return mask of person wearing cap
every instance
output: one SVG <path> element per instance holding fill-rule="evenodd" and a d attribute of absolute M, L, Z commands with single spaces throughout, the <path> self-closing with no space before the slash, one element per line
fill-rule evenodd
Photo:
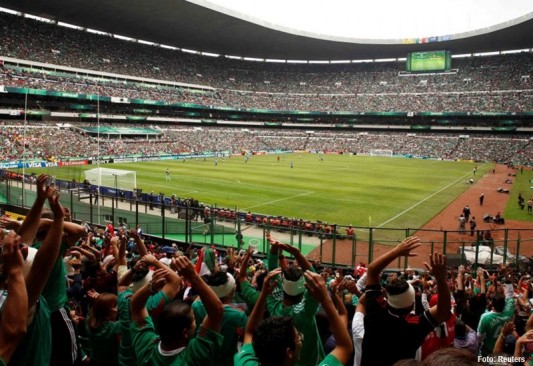
<path fill-rule="evenodd" d="M 451 309 L 451 296 L 446 280 L 446 257 L 439 253 L 434 253 L 430 258 L 430 265 L 428 265 L 437 282 L 438 296 L 437 304 L 419 315 L 410 314 L 414 308 L 415 292 L 413 286 L 401 277 L 395 278 L 386 287 L 386 298 L 380 284 L 380 275 L 383 269 L 398 258 L 404 256 L 415 256 L 413 250 L 420 246 L 420 239 L 416 237 L 408 237 L 397 246 L 369 264 L 367 274 L 365 296 L 366 294 L 364 325 L 365 331 L 362 346 L 362 352 L 361 365 L 391 365 L 400 360 L 415 358 L 418 349 L 424 340 L 427 334 L 449 318 Z"/>
<path fill-rule="evenodd" d="M 232 301 L 235 293 L 236 285 L 235 279 L 230 273 L 219 271 L 203 277 L 206 282 L 224 305 L 224 310 L 220 332 L 224 337 L 220 353 L 214 360 L 212 365 L 233 365 L 233 357 L 238 349 L 238 343 L 242 343 L 242 338 L 247 323 L 248 317 L 243 311 L 232 306 Z M 205 307 L 202 300 L 197 300 L 191 306 L 197 323 L 201 324 L 207 315 Z"/>
<path fill-rule="evenodd" d="M 166 246 L 162 248 L 159 251 L 165 255 L 163 257 L 158 260 L 165 265 L 170 266 L 172 259 L 175 254 L 177 250 L 173 247 Z"/>
<path fill-rule="evenodd" d="M 274 241 L 268 236 L 271 246 L 268 258 L 268 268 L 270 272 L 278 267 L 279 254 L 283 251 L 289 252 L 297 261 L 300 267 L 292 265 L 287 267 L 282 270 L 282 277 L 279 282 L 277 289 L 267 298 L 267 307 L 271 316 L 287 316 L 294 319 L 294 324 L 297 330 L 302 333 L 305 339 L 302 350 L 300 360 L 294 365 L 316 365 L 325 356 L 322 344 L 318 332 L 315 316 L 319 309 L 319 301 L 309 293 L 305 288 L 305 279 L 304 275 L 305 271 L 315 271 L 309 262 L 296 247 Z"/>

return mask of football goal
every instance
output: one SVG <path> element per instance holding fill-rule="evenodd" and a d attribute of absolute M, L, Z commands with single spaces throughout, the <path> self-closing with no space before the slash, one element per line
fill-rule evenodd
<path fill-rule="evenodd" d="M 132 191 L 136 186 L 136 172 L 132 171 L 106 168 L 96 168 L 89 170 L 85 171 L 85 176 L 88 181 L 93 185 L 102 186 L 124 190 Z"/>
<path fill-rule="evenodd" d="M 370 149 L 370 156 L 381 156 L 392 157 L 393 155 L 393 151 L 391 150 L 376 149 L 372 149 L 371 151 Z"/>

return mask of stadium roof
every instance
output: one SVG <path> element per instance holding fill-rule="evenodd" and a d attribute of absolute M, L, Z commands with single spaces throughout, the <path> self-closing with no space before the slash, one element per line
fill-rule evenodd
<path fill-rule="evenodd" d="M 254 16 L 245 16 L 218 4 L 210 4 L 205 0 L 159 0 L 155 1 L 137 0 L 0 0 L 0 6 L 6 8 L 83 27 L 185 49 L 218 54 L 258 58 L 300 60 L 349 60 L 405 57 L 408 52 L 427 50 L 450 50 L 454 54 L 474 53 L 504 50 L 529 49 L 533 47 L 533 11 L 511 20 L 469 32 L 453 35 L 424 35 L 391 41 L 345 38 L 323 34 L 319 35 L 258 19 Z M 376 27 L 382 26 L 383 20 L 376 16 Z M 411 3 L 404 3 L 407 13 Z M 439 8 L 432 7 L 433 11 L 439 15 Z M 446 2 L 442 2 L 441 7 L 448 6 Z M 459 13 L 463 8 L 453 9 Z M 201 3 L 206 6 L 194 4 Z"/>

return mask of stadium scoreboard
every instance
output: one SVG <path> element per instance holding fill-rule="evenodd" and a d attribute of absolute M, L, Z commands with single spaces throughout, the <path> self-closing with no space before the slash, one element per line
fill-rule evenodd
<path fill-rule="evenodd" d="M 424 52 L 412 52 L 408 54 L 406 61 L 406 70 L 409 72 L 420 72 L 443 71 L 451 69 L 451 55 L 450 51 L 426 51 Z"/>

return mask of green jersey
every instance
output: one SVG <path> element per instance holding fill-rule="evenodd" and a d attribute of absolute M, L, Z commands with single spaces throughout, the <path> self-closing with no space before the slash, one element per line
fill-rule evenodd
<path fill-rule="evenodd" d="M 88 325 L 88 320 L 86 323 L 86 329 L 91 347 L 90 358 L 91 356 L 91 365 L 99 365 L 114 366 L 118 365 L 119 344 L 120 344 L 119 337 L 121 330 L 121 326 L 120 321 L 112 322 L 105 322 L 95 329 L 91 329 Z"/>
<path fill-rule="evenodd" d="M 247 344 L 243 345 L 239 353 L 235 354 L 234 359 L 234 366 L 259 366 L 260 364 L 259 360 L 256 356 L 253 347 L 252 342 Z M 328 354 L 323 360 L 318 363 L 319 366 L 343 366 L 337 358 L 331 354 Z"/>
<path fill-rule="evenodd" d="M 135 365 L 136 361 L 135 352 L 133 348 L 130 324 L 131 324 L 130 307 L 131 296 L 135 293 L 130 289 L 128 289 L 118 294 L 117 300 L 118 310 L 118 319 L 121 325 L 121 338 L 119 350 L 119 365 L 126 366 Z M 152 318 L 154 324 L 160 312 L 170 300 L 161 290 L 155 294 L 150 296 L 147 301 L 146 307 Z"/>
<path fill-rule="evenodd" d="M 59 256 L 56 260 L 49 277 L 42 292 L 43 297 L 46 299 L 51 312 L 55 312 L 66 305 L 68 301 L 67 290 L 67 273 L 64 261 L 63 260 L 63 256 L 67 248 L 67 244 L 62 241 Z M 42 242 L 38 242 L 33 246 L 38 249 L 42 246 Z"/>
<path fill-rule="evenodd" d="M 26 334 L 19 344 L 8 365 L 32 366 L 40 366 L 50 364 L 52 342 L 51 313 L 44 296 L 40 296 L 38 300 L 32 322 L 28 327 Z"/>
<path fill-rule="evenodd" d="M 505 307 L 503 311 L 499 313 L 493 311 L 482 314 L 478 326 L 478 334 L 483 336 L 482 347 L 485 351 L 491 353 L 504 324 L 511 319 L 514 313 L 515 301 L 512 297 L 505 300 Z"/>
<path fill-rule="evenodd" d="M 300 360 L 296 365 L 300 366 L 315 365 L 325 356 L 322 344 L 318 332 L 315 317 L 319 309 L 319 305 L 318 300 L 311 295 L 307 290 L 304 293 L 302 301 L 292 306 L 285 306 L 283 303 L 283 293 L 281 287 L 281 280 L 278 280 L 278 286 L 267 299 L 267 308 L 271 316 L 287 316 L 293 318 L 295 327 L 303 334 L 305 340 L 302 348 Z M 268 267 L 270 271 L 277 267 L 277 256 L 269 253 L 268 258 Z M 310 270 L 314 271 L 312 266 Z"/>
<path fill-rule="evenodd" d="M 130 311 L 130 302 L 133 295 L 133 290 L 128 289 L 119 293 L 117 298 L 118 318 L 121 328 L 121 338 L 119 348 L 118 362 L 120 366 L 136 365 L 135 353 L 132 342 L 130 327 L 131 322 Z"/>
<path fill-rule="evenodd" d="M 203 365 L 209 365 L 213 364 L 213 359 L 220 350 L 223 340 L 223 336 L 215 331 L 201 327 L 200 333 L 195 337 L 191 339 L 186 347 L 171 351 L 163 351 L 160 346 L 152 321 L 150 317 L 144 318 L 145 326 L 140 329 L 136 322 L 131 322 L 131 327 L 133 340 L 133 344 L 136 354 L 138 365 L 147 366 L 160 366 Z"/>
<path fill-rule="evenodd" d="M 234 359 L 234 366 L 253 366 L 260 365 L 259 360 L 256 356 L 253 347 L 252 343 L 244 344 L 239 352 L 235 354 Z"/>
<path fill-rule="evenodd" d="M 240 292 L 243 299 L 247 305 L 248 309 L 253 309 L 253 308 L 259 297 L 259 293 L 247 280 L 240 283 Z M 251 310 L 248 311 L 251 312 Z"/>
<path fill-rule="evenodd" d="M 220 333 L 221 333 L 224 338 L 220 352 L 215 359 L 213 365 L 233 365 L 233 357 L 237 351 L 238 343 L 242 341 L 248 318 L 246 314 L 242 311 L 234 308 L 228 305 L 224 305 L 224 310 Z M 207 314 L 204 306 L 201 301 L 195 301 L 192 305 L 192 309 L 194 313 L 197 325 L 202 323 Z"/>

